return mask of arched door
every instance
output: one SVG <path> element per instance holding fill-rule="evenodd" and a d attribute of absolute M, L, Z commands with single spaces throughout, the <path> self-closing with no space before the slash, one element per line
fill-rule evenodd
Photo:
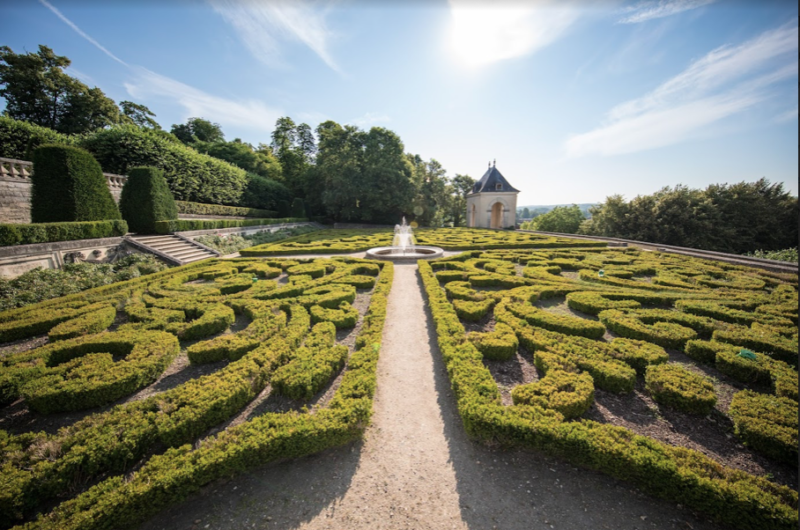
<path fill-rule="evenodd" d="M 491 228 L 502 228 L 502 222 L 503 206 L 501 202 L 497 202 L 492 206 L 491 215 Z"/>
<path fill-rule="evenodd" d="M 469 227 L 475 227 L 476 225 L 476 221 L 477 209 L 474 203 L 473 205 L 472 203 L 470 212 L 470 216 L 468 224 Z"/>

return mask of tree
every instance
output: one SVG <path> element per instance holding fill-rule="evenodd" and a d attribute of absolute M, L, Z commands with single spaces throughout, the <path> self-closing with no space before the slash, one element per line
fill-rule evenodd
<path fill-rule="evenodd" d="M 189 145 L 197 141 L 206 142 L 220 142 L 224 141 L 224 135 L 219 124 L 197 117 L 193 117 L 188 119 L 185 124 L 173 124 L 170 132 L 180 139 L 185 144 Z"/>
<path fill-rule="evenodd" d="M 522 211 L 522 218 L 527 219 L 528 219 L 531 217 L 531 213 L 529 208 L 528 207 L 524 207 Z"/>
<path fill-rule="evenodd" d="M 4 114 L 14 119 L 26 121 L 68 134 L 81 134 L 114 124 L 119 121 L 120 113 L 115 103 L 98 88 L 91 88 L 62 71 L 72 63 L 67 57 L 57 55 L 48 47 L 40 45 L 37 53 L 16 54 L 7 46 L 0 47 L 0 96 L 7 100 Z"/>
<path fill-rule="evenodd" d="M 306 174 L 317 151 L 313 133 L 308 125 L 303 123 L 296 125 L 290 117 L 282 117 L 277 120 L 272 136 L 271 148 L 280 163 L 284 182 L 298 196 L 305 195 L 308 188 L 305 184 Z"/>
<path fill-rule="evenodd" d="M 280 181 L 282 180 L 281 167 L 278 161 L 269 148 L 256 150 L 248 143 L 237 138 L 230 142 L 213 142 L 197 141 L 191 144 L 195 150 L 226 161 L 254 174 Z"/>
<path fill-rule="evenodd" d="M 146 106 L 128 101 L 122 101 L 119 105 L 122 112 L 121 121 L 133 124 L 143 128 L 147 128 L 157 130 L 161 130 L 161 126 L 154 120 L 155 114 Z"/>
<path fill-rule="evenodd" d="M 474 186 L 475 180 L 467 175 L 456 174 L 451 183 L 452 194 L 451 205 L 451 212 L 453 227 L 466 226 L 466 213 L 467 203 L 466 198 Z"/>
<path fill-rule="evenodd" d="M 448 182 L 445 176 L 445 171 L 439 162 L 434 159 L 426 162 L 418 155 L 406 155 L 412 167 L 412 180 L 415 190 L 412 209 L 413 217 L 420 226 L 441 227 L 445 222 L 445 217 L 449 218 L 452 206 L 451 202 L 452 190 L 448 190 Z"/>
<path fill-rule="evenodd" d="M 569 206 L 558 206 L 549 212 L 535 218 L 530 225 L 533 230 L 537 230 L 550 232 L 573 233 L 577 233 L 582 221 L 584 220 L 584 216 L 580 209 L 576 204 Z"/>

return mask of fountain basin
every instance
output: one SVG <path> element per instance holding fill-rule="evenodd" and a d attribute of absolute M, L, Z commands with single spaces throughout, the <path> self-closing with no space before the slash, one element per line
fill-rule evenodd
<path fill-rule="evenodd" d="M 396 262 L 414 262 L 420 259 L 435 259 L 443 256 L 443 249 L 437 247 L 421 246 L 411 246 L 406 248 L 400 247 L 377 247 L 366 251 L 366 259 L 385 260 Z"/>

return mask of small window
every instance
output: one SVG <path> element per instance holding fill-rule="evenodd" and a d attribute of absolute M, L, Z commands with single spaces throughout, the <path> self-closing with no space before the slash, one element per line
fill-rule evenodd
<path fill-rule="evenodd" d="M 496 191 L 498 191 L 502 190 L 503 187 L 501 183 L 497 183 L 496 186 Z"/>

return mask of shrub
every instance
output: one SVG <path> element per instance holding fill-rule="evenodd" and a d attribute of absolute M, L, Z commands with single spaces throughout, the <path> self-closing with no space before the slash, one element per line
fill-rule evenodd
<path fill-rule="evenodd" d="M 177 220 L 177 207 L 161 170 L 151 167 L 138 167 L 130 170 L 128 174 L 128 178 L 122 190 L 120 202 L 120 208 L 123 218 L 127 221 L 129 229 L 134 232 L 145 234 L 155 232 L 155 222 L 160 221 Z"/>
<path fill-rule="evenodd" d="M 0 246 L 5 246 L 21 244 L 28 244 L 112 237 L 118 237 L 124 235 L 129 231 L 126 221 L 115 219 L 115 220 L 25 224 L 16 224 L 10 225 L 0 224 Z"/>
<path fill-rule="evenodd" d="M 191 220 L 183 220 L 159 221 L 155 223 L 155 231 L 160 234 L 168 234 L 182 231 L 205 230 L 229 228 L 253 226 L 264 226 L 277 224 L 307 222 L 307 219 L 289 218 L 280 218 L 278 219 L 257 219 L 235 220 L 203 220 L 199 219 Z"/>
<path fill-rule="evenodd" d="M 57 132 L 51 129 L 26 122 L 12 119 L 6 116 L 0 116 L 0 157 L 22 160 L 31 160 L 26 155 L 42 144 L 51 144 L 74 145 L 74 138 Z"/>
<path fill-rule="evenodd" d="M 666 363 L 669 357 L 665 350 L 660 346 L 643 341 L 633 339 L 621 338 L 615 338 L 610 342 L 611 355 L 627 364 L 636 370 L 638 375 L 643 376 L 648 366 Z"/>
<path fill-rule="evenodd" d="M 109 306 L 98 310 L 83 314 L 81 318 L 69 320 L 57 325 L 49 331 L 48 336 L 50 342 L 68 339 L 83 335 L 98 333 L 108 328 L 115 320 L 117 314 L 116 307 Z"/>
<path fill-rule="evenodd" d="M 239 216 L 261 218 L 271 218 L 277 215 L 277 211 L 256 208 L 238 207 L 182 201 L 175 201 L 178 213 L 185 214 L 227 216 Z"/>
<path fill-rule="evenodd" d="M 641 307 L 641 303 L 634 300 L 612 300 L 603 296 L 603 294 L 594 292 L 574 292 L 568 294 L 566 298 L 569 308 L 593 315 L 597 315 L 602 311 L 609 309 L 638 308 Z"/>
<path fill-rule="evenodd" d="M 512 358 L 516 355 L 519 343 L 513 329 L 508 325 L 501 323 L 496 323 L 494 331 L 486 333 L 478 333 L 474 332 L 467 335 L 467 339 L 471 341 L 484 358 L 491 360 L 504 361 Z"/>
<path fill-rule="evenodd" d="M 216 204 L 239 204 L 247 182 L 245 171 L 226 162 L 197 152 L 184 144 L 172 141 L 155 131 L 128 125 L 124 125 L 96 131 L 78 141 L 80 146 L 92 153 L 103 168 L 110 173 L 127 174 L 132 167 L 149 166 L 162 170 L 175 199 Z"/>
<path fill-rule="evenodd" d="M 34 172 L 32 177 L 31 200 L 31 219 L 35 223 L 89 221 L 95 221 L 122 218 L 111 194 L 100 166 L 90 153 L 76 147 L 53 145 L 39 147 L 33 154 Z"/>
<path fill-rule="evenodd" d="M 625 338 L 641 340 L 654 343 L 665 348 L 682 349 L 687 341 L 697 337 L 697 331 L 672 322 L 657 321 L 650 324 L 644 322 L 635 314 L 630 314 L 617 310 L 605 310 L 598 315 L 601 322 L 611 331 Z"/>
<path fill-rule="evenodd" d="M 247 173 L 246 178 L 246 185 L 242 196 L 238 203 L 242 206 L 251 208 L 266 209 L 275 213 L 271 215 L 260 217 L 289 216 L 288 206 L 281 207 L 292 199 L 291 191 L 283 184 L 274 180 L 251 173 Z"/>
<path fill-rule="evenodd" d="M 777 460 L 796 465 L 798 457 L 798 402 L 788 398 L 761 394 L 748 390 L 744 390 L 735 394 L 729 409 L 729 414 L 733 422 L 736 435 L 755 451 Z"/>
<path fill-rule="evenodd" d="M 479 321 L 488 313 L 495 304 L 495 300 L 492 298 L 488 298 L 482 301 L 473 301 L 458 299 L 453 299 L 452 303 L 458 317 L 470 321 Z"/>
<path fill-rule="evenodd" d="M 646 370 L 645 377 L 646 389 L 656 402 L 681 411 L 692 414 L 705 415 L 709 414 L 716 404 L 716 396 L 713 385 L 709 379 L 689 371 L 685 368 L 676 364 L 650 365 Z"/>
<path fill-rule="evenodd" d="M 556 410 L 563 415 L 564 419 L 573 419 L 581 416 L 590 408 L 594 401 L 594 386 L 592 377 L 585 373 L 581 374 L 559 370 L 550 370 L 541 380 L 531 383 L 517 386 L 512 391 L 512 398 L 515 405 L 537 405 L 542 407 Z"/>
<path fill-rule="evenodd" d="M 524 304 L 509 304 L 508 309 L 518 317 L 523 319 L 532 325 L 553 331 L 571 335 L 575 335 L 593 339 L 600 339 L 605 334 L 606 328 L 599 322 L 566 315 L 562 315 L 550 312 Z"/>
<path fill-rule="evenodd" d="M 331 322 L 338 329 L 345 329 L 354 327 L 356 325 L 359 315 L 358 311 L 347 302 L 342 302 L 338 309 L 330 309 L 315 305 L 310 307 L 310 314 L 312 319 L 312 323 L 325 322 Z"/>
<path fill-rule="evenodd" d="M 718 330 L 713 333 L 713 338 L 718 341 L 728 343 L 762 352 L 770 355 L 774 358 L 788 363 L 794 366 L 798 366 L 798 344 L 797 340 L 790 340 L 777 335 L 747 328 L 733 328 L 735 329 Z"/>

